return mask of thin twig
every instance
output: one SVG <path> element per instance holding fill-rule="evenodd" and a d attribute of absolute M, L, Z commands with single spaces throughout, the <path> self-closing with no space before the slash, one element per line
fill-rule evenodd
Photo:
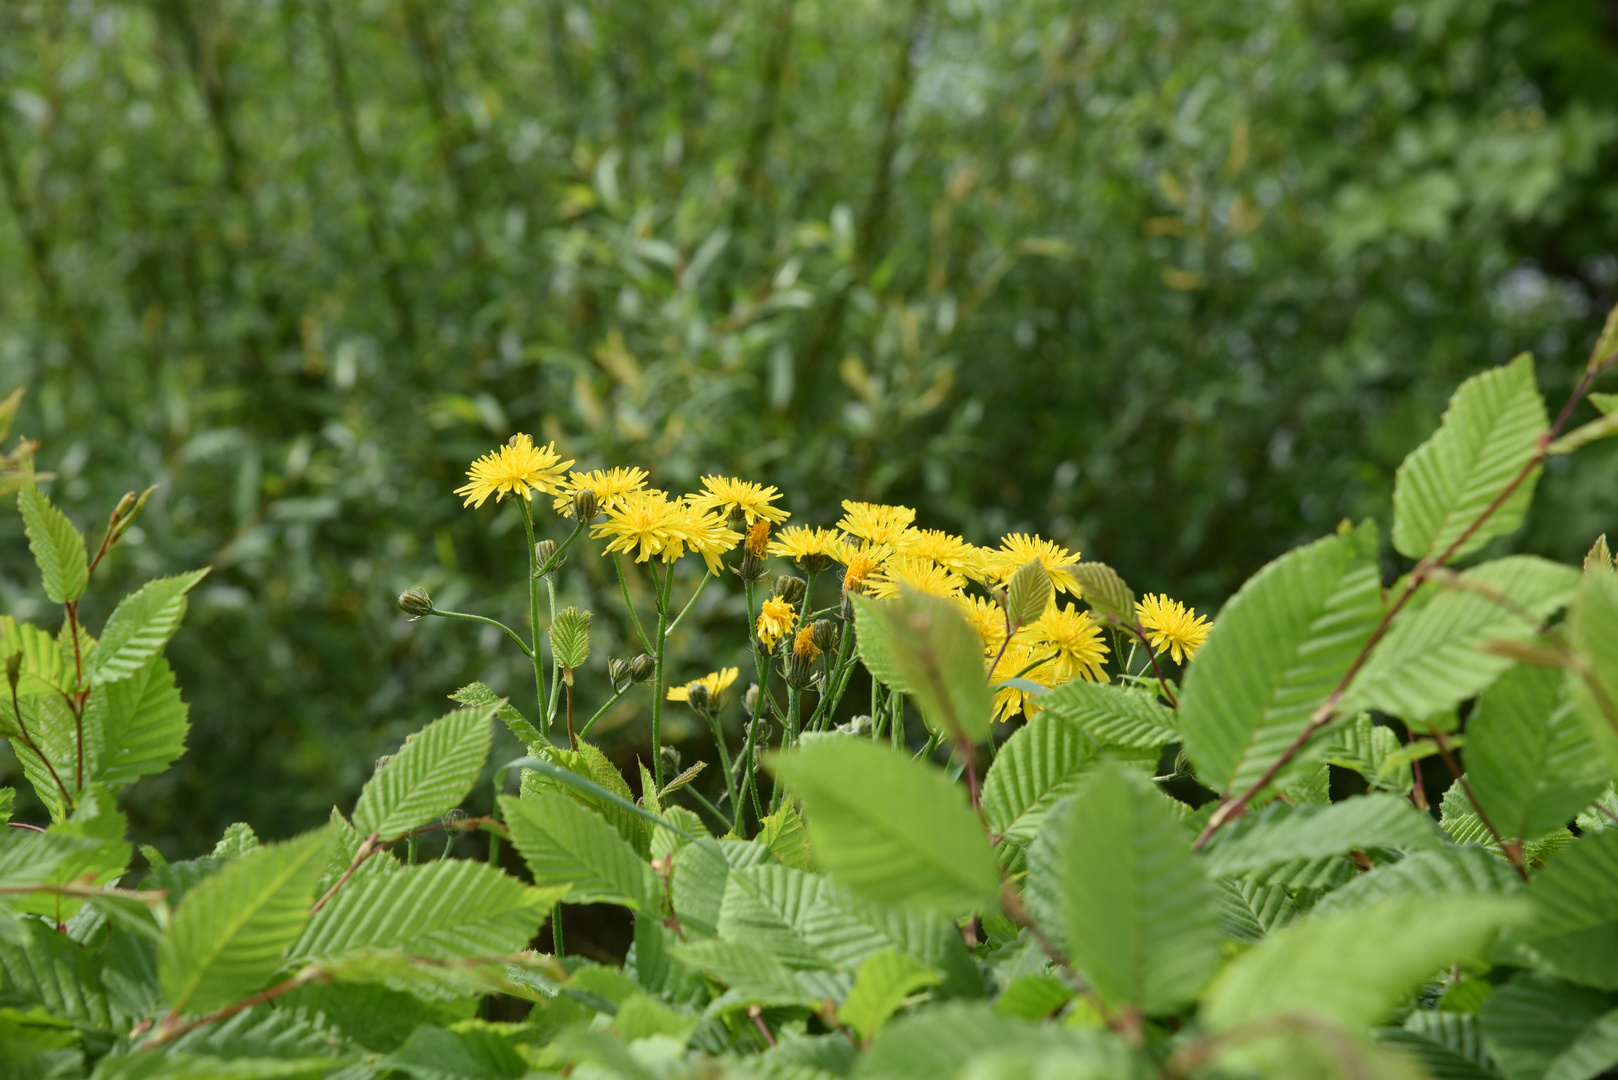
<path fill-rule="evenodd" d="M 1439 748 L 1440 755 L 1456 782 L 1461 788 L 1481 822 L 1503 854 L 1526 883 L 1529 878 L 1524 864 L 1522 846 L 1516 839 L 1507 841 L 1494 825 L 1478 800 L 1453 754 L 1446 734 L 1435 727 L 1431 732 Z"/>
<path fill-rule="evenodd" d="M 327 970 L 319 965 L 310 965 L 291 978 L 256 994 L 189 1022 L 179 1022 L 176 1014 L 170 1014 L 156 1029 L 143 1045 L 143 1048 L 153 1048 L 175 1040 L 200 1027 L 225 1019 L 254 1006 L 271 1000 L 327 976 Z"/>

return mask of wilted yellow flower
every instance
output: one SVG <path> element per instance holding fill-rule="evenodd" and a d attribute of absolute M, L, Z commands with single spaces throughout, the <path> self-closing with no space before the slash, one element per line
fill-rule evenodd
<path fill-rule="evenodd" d="M 1068 568 L 1081 560 L 1078 552 L 1071 552 L 1057 544 L 1034 535 L 1017 533 L 1003 537 L 999 549 L 985 552 L 985 560 L 989 571 L 996 580 L 1004 583 L 1021 567 L 1032 561 L 1040 561 L 1049 574 L 1056 589 L 1067 592 L 1076 598 L 1080 597 L 1080 586 Z"/>
<path fill-rule="evenodd" d="M 554 494 L 561 490 L 562 475 L 574 461 L 561 461 L 552 443 L 542 448 L 535 447 L 528 434 L 517 434 L 506 444 L 474 461 L 467 471 L 469 482 L 454 490 L 454 494 L 466 497 L 463 506 L 479 507 L 493 494 L 499 503 L 507 494 L 518 495 L 530 500 L 535 489 Z"/>
<path fill-rule="evenodd" d="M 857 593 L 862 592 L 868 578 L 881 567 L 883 561 L 886 557 L 886 549 L 879 548 L 853 551 L 848 558 L 843 580 L 844 593 Z"/>
<path fill-rule="evenodd" d="M 1180 603 L 1160 594 L 1149 594 L 1136 604 L 1136 618 L 1148 632 L 1148 639 L 1154 649 L 1160 652 L 1166 649 L 1178 664 L 1193 656 L 1206 639 L 1211 629 L 1211 623 Z"/>
<path fill-rule="evenodd" d="M 761 518 L 751 524 L 746 534 L 745 543 L 747 552 L 756 558 L 763 558 L 769 546 L 770 524 L 768 520 Z"/>
<path fill-rule="evenodd" d="M 764 601 L 756 626 L 757 637 L 767 653 L 772 651 L 781 637 L 790 630 L 797 620 L 797 615 L 791 604 L 777 597 L 770 597 Z"/>
<path fill-rule="evenodd" d="M 703 684 L 708 690 L 713 700 L 717 702 L 720 694 L 735 681 L 738 675 L 738 668 L 730 667 L 706 675 L 685 685 L 667 688 L 666 700 L 686 702 L 689 698 L 689 687 L 695 683 Z"/>
<path fill-rule="evenodd" d="M 904 555 L 894 555 L 883 563 L 879 573 L 869 579 L 869 595 L 879 599 L 887 599 L 898 595 L 902 587 L 908 587 L 930 596 L 948 598 L 958 595 L 964 591 L 967 579 L 928 559 Z"/>
<path fill-rule="evenodd" d="M 573 514 L 573 497 L 580 491 L 589 491 L 596 497 L 599 507 L 606 512 L 617 507 L 629 493 L 643 489 L 649 474 L 639 467 L 616 467 L 608 471 L 570 472 L 552 503 L 553 511 L 570 518 Z"/>
<path fill-rule="evenodd" d="M 682 508 L 671 502 L 662 491 L 643 489 L 626 493 L 617 507 L 607 511 L 605 518 L 591 528 L 591 536 L 597 539 L 612 537 L 605 553 L 636 551 L 635 562 L 643 562 L 665 550 L 672 541 L 671 527 Z"/>
<path fill-rule="evenodd" d="M 837 524 L 838 528 L 851 535 L 861 538 L 871 545 L 891 545 L 915 519 L 916 511 L 908 507 L 865 503 L 843 500 L 842 505 L 846 514 Z"/>
<path fill-rule="evenodd" d="M 1042 686 L 1051 687 L 1056 683 L 1053 661 L 1035 666 L 1030 670 L 1024 671 L 1043 656 L 1035 646 L 1013 642 L 1006 647 L 998 663 L 989 674 L 989 682 L 993 684 L 1019 675 Z M 994 692 L 994 719 L 1004 722 L 1021 711 L 1031 718 L 1039 711 L 1038 697 L 1016 687 L 1005 687 Z M 985 659 L 985 667 L 993 660 L 992 656 Z"/>
<path fill-rule="evenodd" d="M 942 530 L 907 528 L 897 538 L 894 546 L 897 554 L 929 559 L 949 570 L 982 581 L 984 574 L 984 552 L 961 537 Z"/>
<path fill-rule="evenodd" d="M 1106 658 L 1110 650 L 1105 642 L 1102 627 L 1095 622 L 1090 614 L 1070 606 L 1059 608 L 1053 604 L 1042 617 L 1029 627 L 1030 641 L 1036 653 L 1044 654 L 1053 649 L 1057 655 L 1051 662 L 1057 683 L 1080 677 L 1089 681 L 1111 682 L 1105 668 Z"/>
<path fill-rule="evenodd" d="M 687 501 L 694 507 L 702 511 L 716 511 L 728 516 L 733 510 L 742 512 L 748 525 L 761 518 L 774 523 L 785 521 L 790 515 L 788 511 L 769 504 L 782 496 L 775 487 L 713 475 L 702 477 L 703 492 L 686 497 Z"/>
<path fill-rule="evenodd" d="M 805 626 L 799 630 L 795 638 L 793 648 L 793 658 L 800 663 L 811 663 L 821 656 L 822 651 L 814 641 L 814 626 Z"/>
<path fill-rule="evenodd" d="M 856 550 L 848 540 L 834 529 L 798 526 L 788 526 L 780 532 L 775 540 L 769 544 L 767 553 L 792 559 L 801 566 L 810 559 L 831 559 L 845 564 Z"/>
<path fill-rule="evenodd" d="M 720 555 L 733 549 L 742 539 L 741 534 L 729 528 L 726 517 L 713 513 L 705 513 L 685 502 L 673 502 L 668 529 L 670 536 L 669 545 L 661 552 L 665 563 L 679 558 L 687 547 L 701 556 L 712 573 L 719 574 L 722 570 Z"/>

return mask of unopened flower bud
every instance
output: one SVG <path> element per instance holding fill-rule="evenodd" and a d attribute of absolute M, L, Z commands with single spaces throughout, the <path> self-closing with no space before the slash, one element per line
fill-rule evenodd
<path fill-rule="evenodd" d="M 593 520 L 600 512 L 599 502 L 595 493 L 587 489 L 580 489 L 574 493 L 572 501 L 572 511 L 574 519 L 581 524 Z"/>
<path fill-rule="evenodd" d="M 749 716 L 753 715 L 757 712 L 758 700 L 760 692 L 758 683 L 751 683 L 743 699 L 745 713 Z"/>
<path fill-rule="evenodd" d="M 654 657 L 645 653 L 638 655 L 628 662 L 628 675 L 635 683 L 642 683 L 652 678 L 656 671 L 657 663 Z"/>
<path fill-rule="evenodd" d="M 555 556 L 558 547 L 555 541 L 546 539 L 535 543 L 534 551 L 536 566 L 542 574 L 546 571 L 548 565 Z"/>
<path fill-rule="evenodd" d="M 700 713 L 707 713 L 714 704 L 713 695 L 707 684 L 699 680 L 689 683 L 686 688 L 687 702 L 692 708 Z"/>
<path fill-rule="evenodd" d="M 762 558 L 756 555 L 750 550 L 744 549 L 740 561 L 731 567 L 733 573 L 746 582 L 755 582 L 761 579 L 766 573 L 766 567 Z"/>
<path fill-rule="evenodd" d="M 823 651 L 830 651 L 836 648 L 839 638 L 838 628 L 830 619 L 819 619 L 812 623 L 812 639 L 815 645 Z"/>
<path fill-rule="evenodd" d="M 444 825 L 450 828 L 455 828 L 468 819 L 468 814 L 462 809 L 456 808 L 448 811 L 442 816 L 442 821 Z"/>
<path fill-rule="evenodd" d="M 433 604 L 428 593 L 424 588 L 418 586 L 407 589 L 399 595 L 397 603 L 400 610 L 409 616 L 411 621 L 433 613 L 434 609 Z"/>
<path fill-rule="evenodd" d="M 676 748 L 666 744 L 661 751 L 663 761 L 666 771 L 679 774 L 681 762 L 681 756 Z"/>
<path fill-rule="evenodd" d="M 19 683 L 21 669 L 23 664 L 24 656 L 23 651 L 17 651 L 6 660 L 6 671 L 9 684 L 14 694 Z"/>
<path fill-rule="evenodd" d="M 729 512 L 727 522 L 729 528 L 739 531 L 743 531 L 747 524 L 746 513 L 740 506 L 733 506 Z"/>
<path fill-rule="evenodd" d="M 794 561 L 799 568 L 810 573 L 817 573 L 828 569 L 833 563 L 832 557 L 824 552 L 810 552 L 797 557 Z"/>
<path fill-rule="evenodd" d="M 789 604 L 796 604 L 803 599 L 806 589 L 806 584 L 803 579 L 798 578 L 788 575 L 782 575 L 776 579 L 774 590 L 775 595 Z"/>
<path fill-rule="evenodd" d="M 615 688 L 628 680 L 630 663 L 627 659 L 619 658 L 611 658 L 608 664 L 609 679 Z"/>

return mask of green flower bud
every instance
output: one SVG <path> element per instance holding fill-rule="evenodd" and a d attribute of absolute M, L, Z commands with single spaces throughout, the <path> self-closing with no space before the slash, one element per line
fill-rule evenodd
<path fill-rule="evenodd" d="M 731 567 L 733 573 L 746 582 L 755 582 L 761 579 L 766 573 L 766 567 L 763 559 L 744 548 L 739 562 Z"/>
<path fill-rule="evenodd" d="M 599 502 L 594 492 L 586 489 L 582 489 L 574 493 L 572 501 L 572 510 L 575 520 L 581 524 L 593 520 L 600 512 Z"/>
<path fill-rule="evenodd" d="M 628 662 L 628 675 L 635 683 L 643 683 L 651 679 L 655 673 L 657 665 L 654 657 L 643 652 Z"/>
<path fill-rule="evenodd" d="M 751 683 L 743 699 L 745 713 L 750 717 L 756 713 L 760 691 L 758 683 Z"/>
<path fill-rule="evenodd" d="M 429 595 L 424 588 L 418 586 L 408 589 L 399 595 L 397 603 L 401 611 L 408 615 L 412 621 L 433 613 L 434 607 Z"/>
<path fill-rule="evenodd" d="M 828 619 L 820 619 L 814 621 L 811 626 L 813 643 L 824 652 L 830 652 L 836 648 L 839 638 L 837 625 Z"/>
<path fill-rule="evenodd" d="M 615 688 L 629 680 L 629 660 L 620 658 L 609 659 L 608 668 L 609 679 Z"/>
<path fill-rule="evenodd" d="M 20 679 L 20 674 L 24 659 L 23 652 L 17 651 L 6 660 L 7 679 L 14 694 Z"/>
<path fill-rule="evenodd" d="M 678 774 L 680 770 L 681 756 L 676 748 L 666 744 L 661 751 L 666 773 Z"/>
<path fill-rule="evenodd" d="M 557 551 L 557 544 L 552 540 L 544 540 L 536 543 L 534 548 L 536 562 L 536 566 L 541 572 L 545 572 L 547 566 Z M 555 570 L 554 566 L 549 569 Z"/>
<path fill-rule="evenodd" d="M 686 688 L 687 701 L 691 708 L 700 713 L 705 713 L 711 710 L 714 703 L 712 694 L 707 684 L 699 680 L 689 683 Z"/>
<path fill-rule="evenodd" d="M 796 605 L 802 600 L 806 591 L 806 584 L 803 579 L 798 578 L 788 575 L 782 575 L 776 579 L 774 590 L 776 596 L 788 603 Z"/>

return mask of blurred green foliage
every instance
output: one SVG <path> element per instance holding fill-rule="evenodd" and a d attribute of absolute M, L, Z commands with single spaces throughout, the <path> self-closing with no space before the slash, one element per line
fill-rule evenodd
<path fill-rule="evenodd" d="M 421 583 L 441 602 L 519 619 L 522 533 L 512 508 L 463 511 L 450 493 L 467 461 L 518 429 L 552 440 L 587 468 L 640 462 L 676 491 L 711 469 L 780 485 L 799 519 L 828 525 L 842 496 L 904 502 L 979 541 L 1015 527 L 1036 530 L 1209 609 L 1267 557 L 1388 500 L 1393 470 L 1463 375 L 1532 348 L 1548 397 L 1564 394 L 1618 288 L 1618 30 L 1611 6 L 1572 0 L 1455 2 L 852 0 L 601 0 L 13 0 L 0 6 L 0 383 L 31 386 L 17 429 L 41 440 L 55 499 L 92 532 L 121 491 L 162 483 L 137 533 L 85 604 L 91 614 L 142 577 L 208 563 L 215 567 L 171 653 L 198 727 L 177 770 L 134 791 L 136 831 L 189 852 L 241 817 L 277 833 L 313 825 L 464 681 L 522 694 L 520 656 L 462 625 L 404 622 L 393 596 Z M 1524 544 L 1570 560 L 1618 518 L 1611 446 L 1548 478 Z M 43 614 L 15 516 L 4 515 L 0 595 L 19 616 Z M 735 629 L 734 587 L 710 589 L 680 649 L 695 673 L 712 665 L 707 627 Z M 589 608 L 608 564 L 581 553 L 565 600 Z M 644 721 L 613 715 L 626 761 L 642 748 Z M 622 652 L 620 631 L 598 618 L 595 667 Z"/>

